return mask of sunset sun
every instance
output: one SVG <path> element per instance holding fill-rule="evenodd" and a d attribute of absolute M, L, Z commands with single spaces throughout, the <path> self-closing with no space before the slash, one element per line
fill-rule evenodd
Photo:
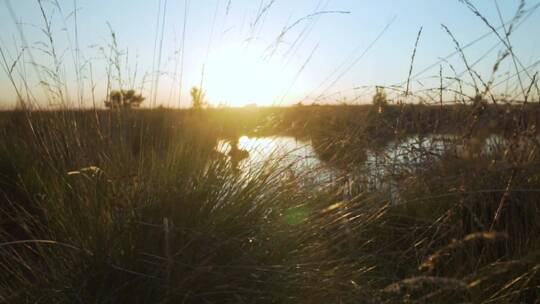
<path fill-rule="evenodd" d="M 292 69 L 293 65 L 287 66 L 276 57 L 269 58 L 262 47 L 242 44 L 226 45 L 210 54 L 206 66 L 204 88 L 210 101 L 215 104 L 223 104 L 236 107 L 255 104 L 259 106 L 266 106 L 280 103 L 282 97 L 290 88 L 295 81 Z"/>

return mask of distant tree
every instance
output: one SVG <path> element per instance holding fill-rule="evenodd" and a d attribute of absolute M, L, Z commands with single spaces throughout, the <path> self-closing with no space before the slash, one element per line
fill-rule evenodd
<path fill-rule="evenodd" d="M 109 93 L 108 100 L 105 101 L 105 106 L 112 109 L 119 108 L 135 108 L 140 106 L 140 104 L 146 99 L 140 94 L 136 94 L 135 90 L 114 90 Z"/>
<path fill-rule="evenodd" d="M 375 94 L 373 97 L 372 101 L 373 105 L 377 107 L 378 108 L 378 112 L 381 113 L 383 112 L 384 108 L 386 108 L 388 104 L 386 93 L 384 91 L 384 87 L 378 86 L 377 85 Z"/>
<path fill-rule="evenodd" d="M 476 94 L 471 100 L 471 103 L 474 108 L 485 108 L 488 104 L 488 103 L 484 98 L 484 96 L 480 94 Z"/>
<path fill-rule="evenodd" d="M 203 91 L 197 87 L 196 88 L 195 86 L 191 88 L 190 93 L 192 100 L 192 108 L 195 109 L 202 109 L 205 104 L 205 95 Z"/>

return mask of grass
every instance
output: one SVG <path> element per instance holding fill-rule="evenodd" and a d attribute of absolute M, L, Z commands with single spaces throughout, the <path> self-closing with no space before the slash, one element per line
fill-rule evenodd
<path fill-rule="evenodd" d="M 495 28 L 469 1 L 463 1 L 500 39 L 504 48 L 486 82 L 463 53 L 472 43 L 462 46 L 448 27 L 444 27 L 467 69 L 448 78 L 440 67 L 438 87 L 418 92 L 410 87 L 420 73 L 413 73 L 417 49 L 421 47 L 421 27 L 417 35 L 405 86 L 392 103 L 379 86 L 372 105 L 300 105 L 288 107 L 205 108 L 202 89 L 196 109 L 142 109 L 80 110 L 70 101 L 56 34 L 47 13 L 50 4 L 61 12 L 60 4 L 38 1 L 44 24 L 45 41 L 40 43 L 54 66 L 32 65 L 50 104 L 60 104 L 59 110 L 31 109 L 38 103 L 20 70 L 24 56 L 33 54 L 23 48 L 15 57 L 0 47 L 3 66 L 19 98 L 20 110 L 0 112 L 0 303 L 535 303 L 540 296 L 540 191 L 539 108 L 537 74 L 531 75 L 514 54 L 508 37 L 536 8 L 526 9 L 523 2 L 512 21 Z M 215 150 L 221 140 L 234 142 L 241 136 L 291 136 L 310 143 L 321 162 L 346 173 L 316 187 L 304 180 L 322 173 L 316 170 L 298 175 L 272 159 L 242 174 L 232 158 Z M 121 75 L 131 74 L 111 28 L 112 43 L 102 51 L 107 63 L 107 92 L 135 88 L 135 76 L 127 82 Z M 495 74 L 506 57 L 512 60 L 523 99 L 495 97 Z M 387 148 L 415 138 L 421 140 L 436 135 L 445 136 L 447 149 L 437 154 L 428 146 L 413 146 L 398 156 L 385 154 Z M 84 79 L 89 78 L 93 103 L 96 104 L 91 64 L 77 67 L 77 102 L 83 103 Z M 167 0 L 157 15 L 154 58 L 160 66 Z M 371 155 L 384 160 L 377 165 L 379 186 L 375 185 L 363 168 Z M 161 73 L 151 73 L 152 101 L 154 106 Z M 280 33 L 278 43 L 295 24 L 321 14 L 345 12 L 321 11 L 300 19 Z M 77 41 L 68 44 L 75 62 L 81 60 Z M 400 163 L 396 158 L 420 155 L 423 161 Z M 493 136 L 501 140 L 484 152 L 484 141 Z M 273 1 L 257 12 L 257 21 L 272 7 Z M 334 71 L 345 73 L 353 66 L 344 64 Z M 443 103 L 443 95 L 456 95 L 451 103 Z M 394 185 L 397 195 L 390 192 L 388 185 Z"/>
<path fill-rule="evenodd" d="M 344 157 L 371 145 L 385 145 L 369 133 L 382 126 L 370 126 L 369 121 L 389 126 L 396 118 L 357 121 L 356 116 L 384 115 L 365 107 L 313 107 L 281 109 L 234 109 L 199 111 L 144 110 L 31 112 L 3 112 L 0 154 L 2 197 L 2 242 L 0 246 L 0 295 L 3 302 L 92 302 L 99 303 L 198 302 L 340 302 L 349 303 L 438 302 L 530 302 L 538 297 L 538 238 L 540 231 L 537 200 L 540 181 L 536 143 L 524 150 L 507 144 L 496 153 L 467 159 L 443 154 L 440 159 L 401 174 L 401 199 L 398 204 L 387 202 L 384 192 L 360 190 L 345 195 L 339 183 L 316 189 L 301 187 L 301 177 L 291 176 L 271 161 L 248 175 L 238 175 L 226 157 L 214 151 L 218 140 L 253 130 L 254 134 L 293 134 L 300 138 L 311 138 L 314 144 L 326 140 L 334 150 L 318 150 L 324 155 L 341 155 L 327 160 L 340 165 L 347 158 L 349 167 L 363 159 Z M 430 123 L 435 108 L 410 106 L 402 114 Z M 447 117 L 460 117 L 466 106 L 442 108 Z M 487 116 L 499 119 L 500 112 L 513 117 L 517 112 L 489 108 Z M 532 122 L 535 111 L 529 110 L 526 120 Z M 236 117 L 236 129 L 229 126 L 231 117 Z M 316 127 L 333 116 L 324 129 Z M 388 113 L 399 112 L 399 108 L 388 108 Z M 509 133 L 504 127 L 492 132 Z M 268 116 L 278 123 L 268 125 Z M 359 141 L 346 141 L 356 135 Z M 336 152 L 342 140 L 347 142 Z"/>

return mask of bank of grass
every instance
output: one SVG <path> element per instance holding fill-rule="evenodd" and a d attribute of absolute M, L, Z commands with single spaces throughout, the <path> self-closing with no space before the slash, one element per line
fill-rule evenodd
<path fill-rule="evenodd" d="M 20 112 L 2 138 L 2 198 L 3 224 L 1 297 L 6 302 L 44 302 L 55 303 L 92 302 L 101 303 L 136 302 L 141 303 L 184 300 L 191 302 L 269 298 L 265 277 L 279 276 L 270 267 L 275 264 L 280 266 L 282 227 L 270 225 L 285 202 L 294 206 L 300 194 L 280 185 L 272 170 L 258 172 L 248 180 L 241 180 L 233 174 L 230 166 L 213 152 L 215 137 L 205 125 L 198 124 L 196 119 L 172 122 L 164 117 L 165 113 L 99 113 L 100 124 L 95 124 L 93 113 L 34 113 L 32 119 Z M 271 247 L 262 239 L 266 233 L 276 245 Z"/>
<path fill-rule="evenodd" d="M 286 127 L 272 132 L 326 140 L 330 147 L 343 147 L 339 150 L 322 151 L 328 154 L 360 151 L 371 142 L 372 122 L 391 128 L 395 119 L 363 106 L 365 118 L 362 125 L 350 109 L 329 107 L 318 116 L 297 114 L 314 108 L 273 109 L 279 114 L 263 112 L 255 127 L 252 114 L 237 120 L 237 130 L 223 122 L 233 117 L 231 110 L 193 111 L 95 111 L 21 112 L 3 113 L 0 146 L 1 189 L 0 300 L 7 303 L 126 303 L 242 303 L 265 302 L 292 303 L 379 303 L 414 302 L 533 303 L 539 296 L 539 190 L 538 149 L 531 115 L 522 116 L 530 128 L 522 129 L 522 120 L 491 115 L 491 119 L 514 121 L 505 127 L 515 130 L 515 139 L 531 135 L 527 149 L 507 143 L 497 153 L 469 158 L 447 154 L 412 171 L 400 172 L 400 201 L 391 203 L 383 190 L 346 191 L 340 182 L 313 190 L 302 187 L 301 177 L 293 176 L 275 163 L 268 163 L 248 175 L 238 173 L 226 156 L 214 151 L 218 140 L 249 131 L 270 133 L 266 120 L 273 119 Z M 307 117 L 335 121 L 327 124 L 305 122 Z M 471 132 L 456 131 L 462 138 Z M 421 115 L 427 125 L 434 122 Z M 356 136 L 362 141 L 345 141 Z M 339 158 L 330 156 L 330 164 Z M 350 162 L 362 160 L 345 157 Z"/>
<path fill-rule="evenodd" d="M 528 75 L 534 66 L 524 67 L 512 51 L 509 35 L 538 8 L 521 2 L 514 17 L 498 30 L 468 1 L 462 1 L 505 45 L 494 65 L 490 79 L 482 79 L 469 63 L 459 42 L 447 27 L 443 27 L 457 48 L 455 54 L 461 55 L 467 71 L 444 77 L 440 67 L 440 87 L 421 92 L 417 100 L 431 99 L 432 105 L 410 104 L 389 105 L 380 93 L 375 106 L 322 105 L 270 108 L 183 110 L 73 110 L 63 69 L 77 71 L 77 101 L 82 105 L 82 87 L 95 88 L 92 73 L 81 75 L 87 63 L 80 63 L 78 41 L 66 41 L 75 63 L 70 68 L 60 54 L 48 9 L 63 13 L 59 3 L 38 2 L 45 41 L 38 42 L 52 64 L 29 62 L 49 97 L 41 102 L 67 106 L 59 111 L 0 112 L 0 303 L 15 303 L 535 303 L 540 296 L 540 254 L 538 108 L 537 74 Z M 367 158 L 366 149 L 382 151 L 388 143 L 431 134 L 452 135 L 451 150 L 441 155 L 432 155 L 429 149 L 414 152 L 429 156 L 429 162 L 395 171 L 392 162 L 382 179 L 399 185 L 399 200 L 392 199 L 386 188 L 373 188 L 362 174 L 314 189 L 305 187 L 302 179 L 271 161 L 246 174 L 240 174 L 228 157 L 214 150 L 220 139 L 233 140 L 242 135 L 258 136 L 283 135 L 310 140 L 318 156 L 330 165 L 347 170 L 350 177 Z M 41 103 L 34 99 L 24 72 L 19 79 L 14 72 L 25 64 L 25 48 L 12 58 L 2 51 L 3 65 L 22 106 Z M 111 41 L 106 47 L 107 79 L 123 88 L 126 82 L 121 76 L 128 63 L 111 28 Z M 517 76 L 524 100 L 512 106 L 494 98 L 493 88 Z M 479 153 L 478 148 L 487 136 L 495 134 L 506 138 L 491 155 Z M 495 85 L 497 69 L 510 56 L 517 74 Z M 409 89 L 421 30 L 413 48 L 406 88 L 396 96 L 406 100 L 416 93 Z M 459 99 L 450 105 L 442 105 L 443 96 L 449 93 Z M 475 92 L 476 97 L 465 96 L 463 92 Z M 154 94 L 148 104 L 157 102 Z"/>

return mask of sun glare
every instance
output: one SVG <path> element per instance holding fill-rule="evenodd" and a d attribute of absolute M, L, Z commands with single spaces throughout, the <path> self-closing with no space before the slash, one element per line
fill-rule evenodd
<path fill-rule="evenodd" d="M 286 67 L 284 62 L 280 61 L 277 55 L 269 59 L 262 48 L 252 45 L 237 44 L 223 47 L 211 54 L 206 65 L 204 88 L 211 103 L 215 105 L 220 104 L 238 107 L 254 104 L 260 106 L 280 104 L 286 99 L 282 98 L 285 93 L 291 93 L 294 89 L 299 87 L 299 81 L 295 81 L 293 69 L 294 63 Z"/>

